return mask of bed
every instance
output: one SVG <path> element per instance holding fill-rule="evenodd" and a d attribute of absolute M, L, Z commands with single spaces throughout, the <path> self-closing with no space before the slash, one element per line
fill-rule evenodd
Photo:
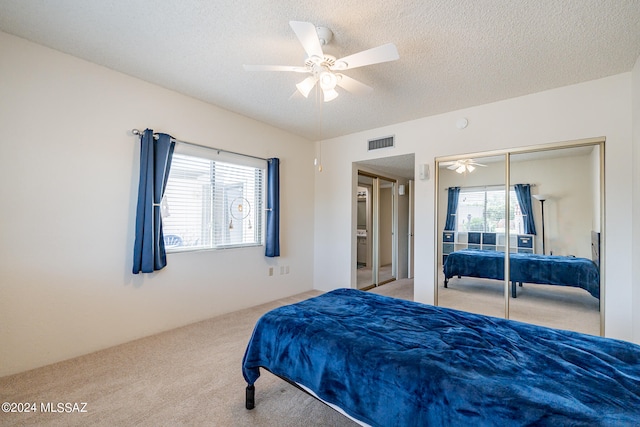
<path fill-rule="evenodd" d="M 528 283 L 578 287 L 586 290 L 595 298 L 600 298 L 600 289 L 599 270 L 596 264 L 591 259 L 566 256 L 545 255 L 517 253 L 510 253 L 510 278 L 512 286 L 512 297 L 516 298 L 516 284 Z M 445 287 L 448 287 L 449 279 L 455 276 L 460 277 L 464 276 L 500 280 L 504 280 L 504 252 L 485 250 L 466 249 L 449 253 L 444 264 Z"/>
<path fill-rule="evenodd" d="M 352 289 L 339 289 L 307 300 L 275 309 L 265 314 L 257 323 L 244 355 L 242 371 L 247 384 L 246 405 L 248 410 L 255 406 L 256 382 L 264 369 L 303 389 L 362 424 L 375 426 L 482 425 L 637 425 L 640 415 L 640 346 L 628 342 L 542 327 L 392 298 Z"/>

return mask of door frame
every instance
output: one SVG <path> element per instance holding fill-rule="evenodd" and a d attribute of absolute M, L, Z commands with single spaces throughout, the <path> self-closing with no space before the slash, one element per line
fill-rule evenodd
<path fill-rule="evenodd" d="M 356 166 L 355 169 L 355 185 L 352 194 L 352 200 L 355 200 L 355 209 L 354 213 L 356 220 L 352 226 L 352 234 L 354 241 L 352 245 L 354 249 L 352 267 L 353 272 L 352 277 L 352 288 L 358 288 L 357 271 L 357 194 L 359 183 L 359 176 L 367 176 L 374 180 L 371 193 L 371 198 L 373 209 L 371 229 L 368 233 L 367 239 L 372 242 L 372 284 L 360 289 L 365 290 L 397 280 L 398 272 L 398 180 L 378 173 L 364 170 Z M 391 226 L 392 234 L 392 279 L 380 282 L 378 275 L 379 270 L 379 206 L 380 190 L 379 179 L 392 182 L 392 222 Z"/>

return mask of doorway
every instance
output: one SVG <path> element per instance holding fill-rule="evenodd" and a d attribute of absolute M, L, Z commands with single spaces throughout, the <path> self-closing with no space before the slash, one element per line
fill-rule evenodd
<path fill-rule="evenodd" d="M 357 256 L 357 288 L 366 290 L 397 279 L 397 199 L 397 180 L 381 176 L 368 172 L 358 171 L 357 202 L 357 228 L 356 232 L 357 244 L 356 248 Z"/>
<path fill-rule="evenodd" d="M 352 287 L 360 289 L 369 289 L 392 281 L 411 278 L 414 263 L 413 256 L 413 182 L 415 174 L 415 153 L 365 160 L 353 163 L 352 252 Z M 381 249 L 376 254 L 373 249 L 378 247 Z"/>

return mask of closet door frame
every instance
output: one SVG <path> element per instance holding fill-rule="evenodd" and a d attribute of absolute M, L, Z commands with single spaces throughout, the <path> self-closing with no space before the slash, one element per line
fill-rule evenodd
<path fill-rule="evenodd" d="M 435 172 L 434 183 L 435 187 L 434 242 L 435 265 L 434 272 L 434 304 L 439 306 L 438 294 L 439 273 L 438 269 L 439 263 L 438 256 L 441 245 L 442 231 L 439 223 L 440 197 L 440 190 L 439 163 L 474 158 L 501 156 L 505 156 L 505 218 L 509 218 L 509 191 L 511 184 L 510 179 L 511 155 L 531 153 L 570 148 L 597 146 L 599 158 L 599 196 L 600 260 L 600 335 L 604 337 L 605 327 L 605 310 L 606 286 L 605 282 L 606 250 L 605 213 L 605 146 L 606 138 L 600 137 L 576 140 L 499 150 L 451 155 L 435 158 Z M 506 258 L 504 274 L 504 318 L 509 319 L 509 286 L 510 268 L 507 256 Z M 505 227 L 505 256 L 510 253 L 510 246 L 509 227 Z"/>

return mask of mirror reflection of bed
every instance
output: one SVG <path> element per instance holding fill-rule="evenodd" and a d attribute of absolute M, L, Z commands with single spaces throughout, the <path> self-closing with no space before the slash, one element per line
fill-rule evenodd
<path fill-rule="evenodd" d="M 437 303 L 442 306 L 553 327 L 601 335 L 599 253 L 601 234 L 601 178 L 600 143 L 589 145 L 577 144 L 566 149 L 553 145 L 548 149 L 486 156 L 476 155 L 470 156 L 477 165 L 470 170 L 461 168 L 454 158 L 437 158 L 438 184 L 438 272 Z M 455 229 L 446 223 L 450 188 L 460 188 L 455 216 Z M 523 284 L 504 281 L 505 228 L 509 224 L 510 277 L 524 280 Z M 507 156 L 509 160 L 509 221 L 505 221 L 505 173 Z M 445 277 L 445 262 L 451 252 L 457 252 L 446 267 L 449 278 Z M 514 190 L 514 184 L 528 184 L 528 195 L 523 186 Z M 523 196 L 531 201 L 529 207 L 518 199 Z M 533 217 L 533 225 L 526 223 L 530 213 Z M 463 257 L 467 251 L 481 252 L 467 255 L 469 260 Z"/>

